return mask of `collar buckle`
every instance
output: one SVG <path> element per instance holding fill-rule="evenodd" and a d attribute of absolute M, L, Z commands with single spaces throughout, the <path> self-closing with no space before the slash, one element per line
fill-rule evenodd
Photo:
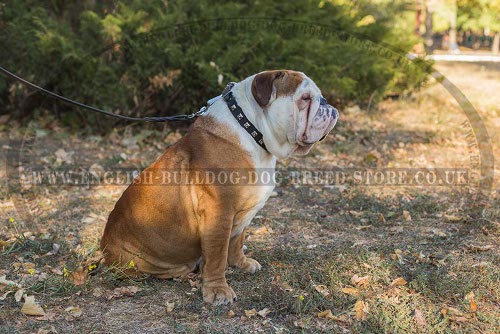
<path fill-rule="evenodd" d="M 231 89 L 237 84 L 234 82 L 229 82 L 226 87 L 223 91 L 221 95 L 222 95 L 223 100 L 227 102 L 228 101 L 231 99 L 232 94 L 231 93 Z"/>

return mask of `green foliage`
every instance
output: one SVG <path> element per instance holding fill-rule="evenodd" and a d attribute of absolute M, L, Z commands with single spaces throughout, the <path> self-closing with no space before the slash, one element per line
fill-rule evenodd
<path fill-rule="evenodd" d="M 440 0 L 433 2 L 431 7 L 434 13 L 434 25 L 433 30 L 436 32 L 446 32 L 450 27 L 450 18 L 455 14 L 457 18 L 457 27 L 459 31 L 465 31 L 470 30 L 474 32 L 482 32 L 485 28 L 494 32 L 500 32 L 500 0 L 458 0 L 454 1 Z"/>
<path fill-rule="evenodd" d="M 489 29 L 494 32 L 500 32 L 500 0 L 458 0 L 457 3 L 458 7 L 457 22 L 461 30 L 471 30 L 476 32 L 485 29 Z"/>
<path fill-rule="evenodd" d="M 0 2 L 0 53 L 1 65 L 46 88 L 73 99 L 119 113 L 137 116 L 192 113 L 209 98 L 218 95 L 228 81 L 237 80 L 266 69 L 285 68 L 303 71 L 316 81 L 326 96 L 336 102 L 372 103 L 381 98 L 388 92 L 399 94 L 419 87 L 426 79 L 429 67 L 412 64 L 404 56 L 416 41 L 409 31 L 394 32 L 392 28 L 396 15 L 403 10 L 402 3 L 361 1 L 353 3 L 341 0 L 321 1 L 302 0 L 289 2 L 267 1 L 240 1 L 235 3 L 186 0 L 172 1 L 126 1 L 117 3 L 93 1 L 15 1 Z M 37 94 L 31 94 L 26 88 L 0 77 L 0 103 L 12 109 L 0 108 L 22 116 L 29 115 L 39 106 L 60 112 L 73 108 Z M 82 121 L 91 121 L 97 118 L 89 112 L 83 111 L 78 114 Z"/>

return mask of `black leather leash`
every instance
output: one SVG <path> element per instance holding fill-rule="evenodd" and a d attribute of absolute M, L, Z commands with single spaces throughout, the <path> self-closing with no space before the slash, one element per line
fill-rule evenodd
<path fill-rule="evenodd" d="M 27 85 L 32 88 L 48 95 L 54 98 L 73 105 L 109 116 L 132 121 L 161 122 L 180 121 L 189 120 L 202 115 L 207 112 L 208 108 L 221 97 L 223 98 L 232 114 L 240 124 L 264 150 L 268 151 L 264 142 L 262 133 L 250 122 L 237 102 L 231 91 L 236 83 L 231 82 L 227 85 L 222 94 L 208 101 L 206 106 L 204 106 L 197 112 L 186 115 L 180 115 L 157 117 L 133 117 L 116 114 L 100 109 L 72 100 L 45 89 L 26 80 L 16 75 L 4 68 L 0 66 L 0 72 Z"/>
<path fill-rule="evenodd" d="M 0 72 L 29 86 L 34 89 L 44 93 L 54 98 L 73 105 L 109 116 L 132 121 L 160 122 L 180 121 L 189 120 L 201 115 L 206 112 L 208 108 L 204 106 L 197 112 L 191 114 L 185 115 L 180 115 L 157 117 L 133 117 L 121 115 L 116 114 L 81 103 L 59 95 L 34 84 L 16 75 L 4 68 L 0 66 Z"/>

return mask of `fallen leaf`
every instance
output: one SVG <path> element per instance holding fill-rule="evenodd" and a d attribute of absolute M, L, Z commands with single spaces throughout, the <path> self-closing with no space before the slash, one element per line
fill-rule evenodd
<path fill-rule="evenodd" d="M 325 297 L 328 297 L 330 294 L 328 287 L 324 285 L 314 285 L 315 290 Z"/>
<path fill-rule="evenodd" d="M 363 301 L 362 300 L 358 300 L 354 306 L 355 314 L 356 319 L 361 320 L 361 321 L 366 319 L 367 315 L 369 312 L 369 306 Z"/>
<path fill-rule="evenodd" d="M 21 311 L 23 314 L 37 316 L 44 316 L 45 314 L 44 310 L 43 309 L 39 304 L 35 302 L 35 297 L 33 296 L 25 296 L 25 301 L 22 307 Z"/>
<path fill-rule="evenodd" d="M 2 288 L 2 289 L 6 286 L 12 286 L 20 288 L 21 286 L 17 283 L 13 281 L 7 280 L 6 279 L 6 275 L 2 275 L 4 276 L 0 276 L 0 288 Z"/>
<path fill-rule="evenodd" d="M 135 286 L 126 286 L 128 287 L 123 287 L 115 288 L 112 293 L 106 297 L 108 300 L 114 298 L 118 298 L 125 295 L 126 296 L 133 296 L 138 292 L 142 290 L 139 287 Z"/>
<path fill-rule="evenodd" d="M 286 291 L 290 292 L 294 290 L 289 283 L 285 281 L 286 282 L 283 282 L 279 283 L 280 288 L 284 290 L 285 291 Z"/>
<path fill-rule="evenodd" d="M 83 313 L 81 309 L 77 306 L 70 306 L 65 309 L 66 312 L 70 313 L 70 315 L 76 318 L 80 317 L 82 314 Z"/>
<path fill-rule="evenodd" d="M 467 301 L 468 301 L 472 300 L 475 296 L 474 292 L 472 291 L 469 292 L 469 293 L 465 295 L 464 299 Z"/>
<path fill-rule="evenodd" d="M 17 290 L 14 296 L 15 296 L 15 298 L 16 302 L 20 302 L 22 299 L 25 291 L 24 289 L 21 289 Z"/>
<path fill-rule="evenodd" d="M 355 229 L 358 230 L 363 230 L 368 229 L 372 227 L 371 223 L 370 225 L 356 226 Z"/>
<path fill-rule="evenodd" d="M 307 324 L 307 321 L 305 319 L 301 319 L 299 320 L 295 320 L 294 322 L 294 326 L 300 328 L 305 328 Z"/>
<path fill-rule="evenodd" d="M 472 252 L 484 252 L 495 248 L 494 247 L 493 245 L 478 246 L 476 245 L 469 245 L 468 247 L 467 245 L 467 250 L 471 251 Z"/>
<path fill-rule="evenodd" d="M 92 292 L 92 296 L 96 297 L 97 298 L 101 297 L 103 295 L 104 291 L 102 288 L 98 287 L 97 287 L 95 288 L 94 288 Z"/>
<path fill-rule="evenodd" d="M 359 277 L 356 273 L 351 279 L 352 284 L 359 287 L 366 288 L 369 284 L 371 277 L 370 275 Z"/>
<path fill-rule="evenodd" d="M 320 318 L 324 318 L 336 321 L 342 321 L 344 320 L 338 317 L 333 315 L 331 310 L 326 310 L 317 314 L 317 317 Z"/>
<path fill-rule="evenodd" d="M 398 260 L 399 263 L 402 264 L 404 263 L 403 258 L 403 253 L 400 249 L 396 249 L 394 253 L 395 254 L 391 254 L 391 258 L 394 260 Z"/>
<path fill-rule="evenodd" d="M 247 318 L 251 318 L 251 317 L 256 315 L 257 313 L 256 309 L 254 308 L 255 309 L 247 310 L 244 311 Z"/>
<path fill-rule="evenodd" d="M 414 320 L 416 324 L 420 327 L 427 327 L 427 323 L 425 318 L 424 317 L 422 313 L 419 309 L 415 309 L 414 314 Z"/>
<path fill-rule="evenodd" d="M 7 248 L 9 247 L 17 241 L 14 239 L 9 239 L 11 240 L 3 241 L 5 240 L 0 240 L 0 248 Z"/>
<path fill-rule="evenodd" d="M 457 309 L 452 307 L 447 307 L 446 305 L 441 311 L 441 312 L 443 315 L 447 315 L 452 317 L 456 316 L 461 317 L 459 316 L 464 316 L 464 313 Z"/>
<path fill-rule="evenodd" d="M 355 217 L 359 217 L 362 216 L 363 213 L 362 212 L 358 212 L 354 210 L 350 210 L 349 213 Z"/>
<path fill-rule="evenodd" d="M 61 270 L 62 269 L 57 268 L 51 268 L 50 271 L 55 274 L 57 275 L 61 275 L 62 277 L 63 273 Z"/>
<path fill-rule="evenodd" d="M 265 308 L 261 310 L 256 313 L 263 318 L 265 318 L 271 311 L 267 308 Z"/>
<path fill-rule="evenodd" d="M 444 217 L 447 221 L 452 222 L 457 222 L 462 220 L 463 218 L 459 216 L 451 215 L 446 215 L 445 213 Z"/>
<path fill-rule="evenodd" d="M 405 221 L 411 221 L 412 219 L 411 215 L 410 215 L 409 211 L 405 210 L 403 210 L 403 217 Z"/>
<path fill-rule="evenodd" d="M 173 302 L 167 302 L 166 305 L 166 312 L 169 313 L 173 311 L 175 307 L 175 303 Z"/>
<path fill-rule="evenodd" d="M 84 284 L 86 279 L 88 275 L 88 270 L 86 269 L 81 268 L 75 272 L 71 274 L 70 279 L 75 286 L 79 286 Z"/>
<path fill-rule="evenodd" d="M 470 307 L 472 312 L 476 312 L 477 310 L 477 305 L 475 301 L 473 300 L 471 300 L 470 303 Z"/>
<path fill-rule="evenodd" d="M 262 235 L 270 233 L 270 228 L 269 230 L 266 226 L 262 226 L 262 227 L 256 229 L 251 232 L 251 234 L 256 235 Z"/>
<path fill-rule="evenodd" d="M 379 212 L 378 217 L 381 223 L 386 223 L 386 220 L 383 214 L 381 212 L 380 214 Z"/>
<path fill-rule="evenodd" d="M 81 221 L 82 223 L 87 224 L 93 223 L 96 219 L 96 217 L 88 216 L 86 217 L 84 217 Z"/>
<path fill-rule="evenodd" d="M 59 148 L 55 153 L 56 158 L 56 162 L 60 165 L 63 161 L 64 162 L 68 164 L 72 164 L 73 162 L 73 161 L 72 157 L 73 153 L 69 153 L 64 150 L 65 149 Z"/>
<path fill-rule="evenodd" d="M 372 266 L 366 263 L 362 263 L 362 266 L 367 269 L 372 269 Z"/>
<path fill-rule="evenodd" d="M 466 295 L 465 295 L 464 299 L 467 301 L 469 301 L 470 307 L 472 312 L 476 312 L 477 310 L 477 305 L 474 299 L 475 295 L 473 291 L 471 291 Z"/>
<path fill-rule="evenodd" d="M 5 293 L 1 296 L 0 295 L 0 300 L 5 300 L 10 293 L 13 293 L 13 291 L 8 291 Z"/>
<path fill-rule="evenodd" d="M 228 317 L 230 318 L 234 317 L 235 313 L 233 312 L 235 311 L 229 310 L 227 314 Z"/>
<path fill-rule="evenodd" d="M 359 290 L 356 288 L 351 287 L 347 287 L 342 289 L 342 292 L 349 295 L 358 296 L 359 294 Z"/>
<path fill-rule="evenodd" d="M 323 317 L 328 318 L 329 316 L 333 316 L 332 312 L 330 311 L 332 310 L 324 310 L 326 311 L 319 312 L 317 315 L 318 318 L 322 318 Z"/>
<path fill-rule="evenodd" d="M 37 317 L 34 319 L 41 321 L 48 321 L 53 322 L 55 319 L 57 315 L 55 312 L 53 312 L 48 311 L 45 315 Z"/>
<path fill-rule="evenodd" d="M 441 230 L 437 229 L 433 229 L 432 232 L 434 234 L 439 237 L 444 238 L 448 236 L 446 233 Z"/>
<path fill-rule="evenodd" d="M 407 281 L 405 280 L 401 277 L 394 279 L 390 285 L 392 287 L 402 286 L 407 284 Z"/>

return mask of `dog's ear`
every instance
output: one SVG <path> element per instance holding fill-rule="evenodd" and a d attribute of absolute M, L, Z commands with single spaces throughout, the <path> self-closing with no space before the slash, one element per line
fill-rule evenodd
<path fill-rule="evenodd" d="M 285 75 L 285 71 L 268 71 L 260 73 L 255 76 L 253 80 L 251 89 L 254 97 L 257 102 L 261 107 L 265 107 L 269 102 L 273 92 L 273 84 L 275 80 L 283 78 Z"/>

